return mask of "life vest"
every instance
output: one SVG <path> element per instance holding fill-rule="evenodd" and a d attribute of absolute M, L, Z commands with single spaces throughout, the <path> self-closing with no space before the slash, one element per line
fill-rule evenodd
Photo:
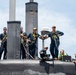
<path fill-rule="evenodd" d="M 2 41 L 5 41 L 7 38 L 7 34 L 3 34 L 3 38 Z"/>
<path fill-rule="evenodd" d="M 27 40 L 25 39 L 27 38 L 21 37 L 21 43 L 23 43 Z M 23 34 L 24 36 L 24 33 L 20 33 Z"/>

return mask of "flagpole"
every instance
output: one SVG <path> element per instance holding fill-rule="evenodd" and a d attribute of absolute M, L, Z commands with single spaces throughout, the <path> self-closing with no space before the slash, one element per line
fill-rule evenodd
<path fill-rule="evenodd" d="M 9 0 L 9 21 L 15 21 L 16 11 L 16 0 Z"/>

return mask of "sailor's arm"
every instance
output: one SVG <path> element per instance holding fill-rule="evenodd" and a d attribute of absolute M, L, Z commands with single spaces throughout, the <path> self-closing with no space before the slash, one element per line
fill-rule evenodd
<path fill-rule="evenodd" d="M 59 36 L 63 36 L 65 34 L 63 32 L 59 31 L 57 31 L 58 35 Z"/>
<path fill-rule="evenodd" d="M 27 39 L 27 36 L 22 35 L 24 34 L 19 34 L 21 35 L 19 36 L 24 38 Z"/>

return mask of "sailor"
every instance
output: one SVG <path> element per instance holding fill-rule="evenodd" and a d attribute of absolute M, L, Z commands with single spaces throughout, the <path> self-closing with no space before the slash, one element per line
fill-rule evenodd
<path fill-rule="evenodd" d="M 56 30 L 56 26 L 52 26 L 52 30 L 53 31 L 49 32 L 48 36 L 45 37 L 48 38 L 50 37 L 51 41 L 50 47 L 50 51 L 53 59 L 57 60 L 58 59 L 58 55 L 59 51 L 58 49 L 60 44 L 60 40 L 59 37 L 63 35 L 64 35 L 64 33 L 60 31 Z"/>
<path fill-rule="evenodd" d="M 38 38 L 42 38 L 41 37 L 37 32 L 37 28 L 33 28 L 33 32 L 28 35 L 28 39 L 30 40 L 29 45 L 29 54 L 34 58 L 35 58 L 35 54 L 37 49 L 37 42 Z M 31 58 L 30 57 L 30 59 L 31 59 Z"/>
<path fill-rule="evenodd" d="M 24 31 L 23 33 L 23 27 L 21 27 L 20 30 L 21 44 L 21 47 L 20 56 L 22 56 L 22 59 L 26 59 L 26 50 L 25 52 L 26 46 L 27 35 Z"/>
<path fill-rule="evenodd" d="M 0 56 L 1 56 L 4 50 L 4 54 L 3 59 L 7 59 L 7 28 L 5 26 L 3 29 L 3 33 L 0 34 L 0 40 L 2 41 L 1 46 L 1 52 Z"/>

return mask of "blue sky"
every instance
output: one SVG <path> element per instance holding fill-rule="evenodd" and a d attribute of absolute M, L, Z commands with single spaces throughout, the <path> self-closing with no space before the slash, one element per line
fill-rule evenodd
<path fill-rule="evenodd" d="M 76 22 L 76 0 L 33 0 L 39 3 L 38 6 L 39 4 L 38 22 L 39 32 L 39 34 L 43 26 L 44 27 L 48 27 L 49 29 L 50 30 L 51 30 L 51 26 L 54 25 L 58 26 L 57 27 L 57 30 L 63 31 L 65 35 L 61 37 L 60 38 L 61 44 L 59 50 L 62 49 L 63 49 L 69 54 L 73 57 L 74 57 L 74 55 L 76 52 L 76 24 L 75 26 Z M 0 0 L 0 19 L 1 17 L 0 22 L 0 33 L 2 32 L 2 28 L 5 26 L 7 26 L 7 22 L 9 19 L 9 0 Z M 22 25 L 24 28 L 25 31 L 25 3 L 29 1 L 30 0 L 16 0 L 17 4 L 16 5 L 16 20 L 20 20 L 22 23 Z M 48 46 L 49 47 L 50 42 L 48 38 L 45 42 L 45 46 Z M 40 51 L 42 47 L 41 46 L 41 40 L 39 40 L 39 49 Z"/>

